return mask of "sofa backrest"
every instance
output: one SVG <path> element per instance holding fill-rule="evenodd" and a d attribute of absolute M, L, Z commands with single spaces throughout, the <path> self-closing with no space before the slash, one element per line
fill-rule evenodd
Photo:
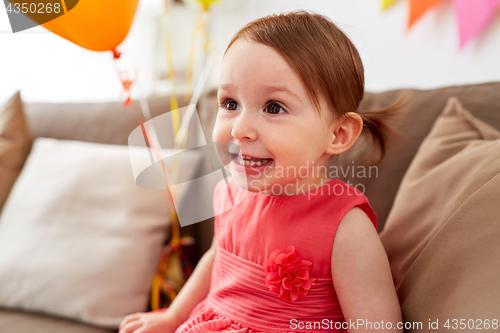
<path fill-rule="evenodd" d="M 458 97 L 465 107 L 477 117 L 500 129 L 500 82 L 492 82 L 488 83 L 454 86 L 428 90 L 408 89 L 401 89 L 378 93 L 366 92 L 359 109 L 372 110 L 389 106 L 407 93 L 411 96 L 405 112 L 394 125 L 401 133 L 404 140 L 395 144 L 391 152 L 378 167 L 378 177 L 365 178 L 353 177 L 347 166 L 365 166 L 362 150 L 358 157 L 354 157 L 347 153 L 339 159 L 339 166 L 348 174 L 344 177 L 341 173 L 338 177 L 353 184 L 363 184 L 366 194 L 379 219 L 379 232 L 383 228 L 397 192 L 400 183 L 422 141 L 429 132 L 434 121 L 443 110 L 449 97 L 454 96 Z M 216 91 L 212 91 L 205 95 L 202 107 L 199 109 L 205 111 L 200 116 L 205 135 L 208 139 L 212 132 L 215 121 L 217 102 Z"/>
<path fill-rule="evenodd" d="M 402 179 L 421 143 L 429 132 L 435 120 L 443 110 L 449 97 L 456 96 L 469 111 L 476 117 L 500 129 L 500 82 L 489 82 L 491 83 L 475 84 L 446 87 L 429 90 L 405 89 L 396 90 L 379 93 L 366 93 L 360 107 L 364 109 L 376 109 L 390 105 L 405 93 L 410 93 L 411 97 L 407 111 L 401 118 L 400 122 L 395 124 L 403 136 L 404 140 L 395 146 L 391 155 L 378 166 L 379 177 L 356 181 L 364 183 L 366 188 L 366 194 L 379 218 L 379 232 L 383 228 Z M 355 160 L 355 165 L 363 163 L 359 160 Z M 349 163 L 349 159 L 343 163 Z"/>
<path fill-rule="evenodd" d="M 393 147 L 392 153 L 378 166 L 378 177 L 365 178 L 353 177 L 351 173 L 340 178 L 353 184 L 363 184 L 364 190 L 379 219 L 379 232 L 383 228 L 401 181 L 421 142 L 429 132 L 434 121 L 444 108 L 447 100 L 451 96 L 456 96 L 473 115 L 500 129 L 500 82 L 464 85 L 427 90 L 401 89 L 378 93 L 365 93 L 360 109 L 376 109 L 388 106 L 407 93 L 411 95 L 407 110 L 395 126 L 404 135 L 404 140 Z M 77 140 L 113 144 L 127 144 L 128 135 L 137 125 L 135 112 L 139 107 L 136 102 L 130 109 L 124 108 L 121 103 L 78 103 L 72 104 L 26 103 L 26 112 L 30 127 L 34 137 L 50 137 L 60 139 Z M 210 141 L 218 107 L 216 90 L 211 90 L 204 95 L 197 106 L 198 113 L 206 140 Z M 148 103 L 153 117 L 170 111 L 170 100 L 168 96 L 148 98 Z M 338 160 L 341 167 L 366 165 L 362 153 L 356 158 L 347 153 Z M 167 137 L 167 142 L 173 142 L 173 137 Z M 210 233 L 209 226 L 204 233 Z M 209 234 L 206 239 L 212 239 Z"/>
<path fill-rule="evenodd" d="M 74 140 L 108 144 L 128 145 L 128 135 L 139 125 L 137 115 L 142 113 L 138 101 L 134 101 L 130 107 L 124 107 L 121 102 L 96 103 L 25 103 L 25 111 L 30 129 L 34 137 L 46 137 L 64 140 Z M 170 100 L 169 96 L 147 98 L 148 105 L 153 118 L 170 111 Z M 173 148 L 172 120 L 167 117 L 158 133 L 162 148 Z M 188 140 L 197 140 L 195 131 L 191 131 Z M 186 104 L 180 104 L 180 108 Z"/>

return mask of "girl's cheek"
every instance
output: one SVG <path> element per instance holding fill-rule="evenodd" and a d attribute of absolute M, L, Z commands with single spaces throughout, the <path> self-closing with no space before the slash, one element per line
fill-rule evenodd
<path fill-rule="evenodd" d="M 227 140 L 227 136 L 230 135 L 230 128 L 226 128 L 229 126 L 224 126 L 223 122 L 219 121 L 219 119 L 217 119 L 215 123 L 214 128 L 212 134 L 212 141 L 217 142 L 224 142 L 224 140 Z"/>

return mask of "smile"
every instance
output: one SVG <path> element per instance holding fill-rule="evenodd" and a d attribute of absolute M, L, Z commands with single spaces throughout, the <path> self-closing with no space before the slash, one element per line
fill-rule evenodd
<path fill-rule="evenodd" d="M 234 154 L 230 154 L 234 162 L 240 165 L 244 166 L 257 167 L 264 166 L 271 162 L 273 160 L 268 158 L 263 159 L 247 156 L 238 155 Z"/>

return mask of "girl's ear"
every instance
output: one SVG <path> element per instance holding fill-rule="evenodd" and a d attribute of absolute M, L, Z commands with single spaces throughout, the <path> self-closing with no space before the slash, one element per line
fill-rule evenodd
<path fill-rule="evenodd" d="M 356 141 L 360 135 L 362 131 L 363 127 L 363 121 L 360 115 L 354 112 L 349 112 L 342 116 L 334 127 L 333 139 L 325 152 L 331 155 L 335 155 L 340 154 L 348 150 Z"/>

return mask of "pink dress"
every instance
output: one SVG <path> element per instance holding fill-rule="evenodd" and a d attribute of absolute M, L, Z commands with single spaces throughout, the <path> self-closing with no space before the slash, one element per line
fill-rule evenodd
<path fill-rule="evenodd" d="M 227 186 L 223 178 L 215 187 L 214 208 L 216 214 L 223 212 L 215 217 L 215 235 L 218 247 L 213 266 L 210 291 L 206 298 L 193 309 L 187 321 L 177 329 L 175 333 L 190 332 L 345 332 L 340 325 L 345 321 L 331 278 L 331 253 L 336 231 L 341 220 L 348 211 L 357 206 L 363 210 L 377 228 L 377 218 L 367 199 L 360 191 L 338 179 L 332 179 L 319 188 L 308 193 L 294 196 L 274 196 L 242 190 L 230 176 Z M 231 209 L 233 201 L 236 205 Z"/>

